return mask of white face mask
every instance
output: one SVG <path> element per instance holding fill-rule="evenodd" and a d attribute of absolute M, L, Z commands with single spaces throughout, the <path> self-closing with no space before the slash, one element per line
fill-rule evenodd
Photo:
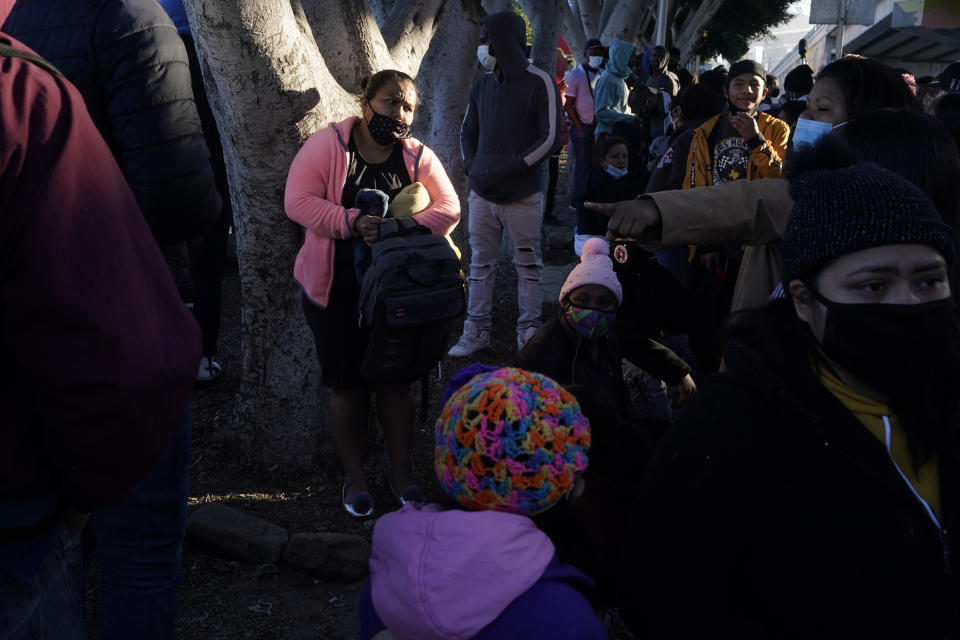
<path fill-rule="evenodd" d="M 496 58 L 489 54 L 489 46 L 485 44 L 483 45 L 479 45 L 477 49 L 477 58 L 482 66 L 489 71 L 493 71 L 496 64 Z"/>
<path fill-rule="evenodd" d="M 603 56 L 590 56 L 588 59 L 588 65 L 596 69 L 599 69 L 603 62 Z"/>
<path fill-rule="evenodd" d="M 612 165 L 608 165 L 605 169 L 607 173 L 616 179 L 622 178 L 624 176 L 628 173 L 628 169 L 618 169 Z"/>
<path fill-rule="evenodd" d="M 812 145 L 821 137 L 829 133 L 834 127 L 831 123 L 822 122 L 799 117 L 794 132 L 792 142 L 795 149 L 799 148 L 802 145 Z"/>

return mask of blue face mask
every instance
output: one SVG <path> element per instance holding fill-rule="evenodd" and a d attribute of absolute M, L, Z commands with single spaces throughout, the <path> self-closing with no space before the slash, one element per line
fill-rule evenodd
<path fill-rule="evenodd" d="M 828 133 L 834 128 L 832 124 L 808 119 L 801 117 L 797 121 L 792 140 L 793 146 L 796 150 L 803 144 L 813 145 L 819 138 Z"/>
<path fill-rule="evenodd" d="M 605 170 L 607 173 L 616 179 L 618 179 L 624 176 L 628 173 L 628 169 L 618 169 L 612 165 L 608 165 Z"/>

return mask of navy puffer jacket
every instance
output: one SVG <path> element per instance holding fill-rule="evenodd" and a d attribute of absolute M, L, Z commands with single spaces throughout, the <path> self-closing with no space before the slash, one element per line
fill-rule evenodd
<path fill-rule="evenodd" d="M 216 221 L 221 206 L 193 94 L 186 49 L 171 20 L 155 0 L 18 0 L 2 29 L 53 63 L 80 91 L 93 120 L 113 152 L 158 243 L 174 243 L 197 236 Z"/>

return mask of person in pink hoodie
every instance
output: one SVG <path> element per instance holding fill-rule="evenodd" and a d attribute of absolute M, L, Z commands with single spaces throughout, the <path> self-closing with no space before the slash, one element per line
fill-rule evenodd
<path fill-rule="evenodd" d="M 314 335 L 322 371 L 322 384 L 330 389 L 330 429 L 346 475 L 342 488 L 343 507 L 356 518 L 372 515 L 374 507 L 362 469 L 369 398 L 375 392 L 379 417 L 384 433 L 391 465 L 390 484 L 401 503 L 423 495 L 409 480 L 408 465 L 414 422 L 414 408 L 408 382 L 375 384 L 362 378 L 359 367 L 370 334 L 357 323 L 358 280 L 354 268 L 354 239 L 360 238 L 368 244 L 377 242 L 380 217 L 363 214 L 355 205 L 359 191 L 372 188 L 385 194 L 392 217 L 410 217 L 436 234 L 448 235 L 460 220 L 459 199 L 439 159 L 429 148 L 409 135 L 419 95 L 411 77 L 401 71 L 383 70 L 364 80 L 360 100 L 362 115 L 331 124 L 312 135 L 297 154 L 288 173 L 285 195 L 286 214 L 305 229 L 305 241 L 295 261 L 294 276 L 303 290 L 303 310 Z"/>
<path fill-rule="evenodd" d="M 581 474 L 587 468 L 591 429 L 574 396 L 548 377 L 516 368 L 475 367 L 454 377 L 452 387 L 478 369 L 482 370 L 449 396 L 435 426 L 435 470 L 441 486 L 459 509 L 409 502 L 400 510 L 380 517 L 374 528 L 369 580 L 364 587 L 358 606 L 362 639 L 401 638 L 408 640 L 606 639 L 605 629 L 583 593 L 593 587 L 592 581 L 573 567 L 559 563 L 552 540 L 530 519 L 582 490 Z"/>

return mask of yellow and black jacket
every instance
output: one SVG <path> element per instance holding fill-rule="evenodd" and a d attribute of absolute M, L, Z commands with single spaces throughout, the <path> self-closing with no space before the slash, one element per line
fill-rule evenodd
<path fill-rule="evenodd" d="M 727 118 L 728 114 L 724 112 L 710 119 L 695 130 L 687 158 L 686 167 L 686 176 L 682 189 L 688 189 L 712 185 L 718 181 L 730 181 L 744 178 L 748 180 L 781 177 L 783 159 L 785 155 L 790 128 L 785 122 L 761 112 L 757 117 L 759 134 L 744 142 L 749 154 L 746 163 L 746 176 L 738 176 L 734 173 L 729 177 L 722 177 L 717 181 L 719 160 L 716 156 L 721 155 L 723 145 L 728 140 L 717 140 L 716 129 L 723 128 L 727 121 L 721 122 L 721 118 Z M 739 136 L 732 136 L 731 139 L 742 140 Z"/>

